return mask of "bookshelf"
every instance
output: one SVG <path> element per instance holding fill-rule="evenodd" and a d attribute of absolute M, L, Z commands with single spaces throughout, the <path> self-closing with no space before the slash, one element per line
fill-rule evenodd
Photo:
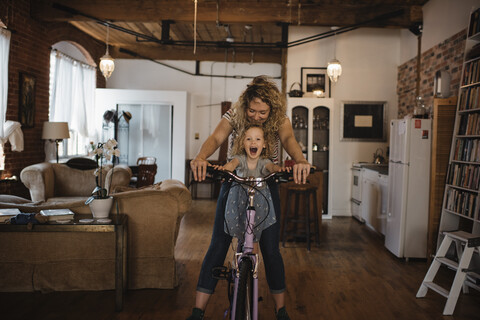
<path fill-rule="evenodd" d="M 441 243 L 444 231 L 460 230 L 475 234 L 480 236 L 480 19 L 480 8 L 472 12 L 468 27 L 464 59 L 458 97 L 448 168 L 446 177 L 437 244 Z"/>

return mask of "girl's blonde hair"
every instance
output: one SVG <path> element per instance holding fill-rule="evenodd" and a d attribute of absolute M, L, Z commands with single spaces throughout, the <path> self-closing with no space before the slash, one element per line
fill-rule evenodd
<path fill-rule="evenodd" d="M 272 146 L 274 145 L 273 136 L 267 133 L 261 125 L 253 124 L 249 124 L 235 139 L 233 143 L 232 155 L 239 155 L 246 154 L 244 147 L 244 142 L 247 131 L 252 128 L 258 128 L 262 130 L 264 138 L 265 146 L 262 150 L 261 157 L 264 158 L 271 158 L 273 154 Z"/>
<path fill-rule="evenodd" d="M 270 112 L 267 119 L 262 126 L 265 135 L 273 135 L 277 134 L 280 127 L 285 120 L 286 114 L 286 106 L 284 97 L 280 92 L 275 83 L 266 76 L 262 75 L 254 78 L 247 86 L 233 107 L 232 126 L 240 135 L 249 124 L 247 116 L 247 110 L 251 101 L 255 98 L 259 98 L 270 107 Z"/>

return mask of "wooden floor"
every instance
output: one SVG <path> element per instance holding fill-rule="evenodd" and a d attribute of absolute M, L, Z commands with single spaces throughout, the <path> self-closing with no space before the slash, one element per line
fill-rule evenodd
<path fill-rule="evenodd" d="M 442 312 L 446 299 L 430 291 L 424 299 L 416 299 L 415 295 L 427 269 L 427 261 L 411 260 L 407 262 L 392 255 L 384 247 L 380 236 L 352 218 L 336 218 L 322 221 L 321 245 L 307 252 L 304 243 L 288 243 L 287 248 L 281 248 L 286 268 L 287 284 L 286 306 L 291 318 L 295 320 L 333 320 L 432 319 L 480 319 L 480 294 L 474 290 L 468 295 L 461 294 L 453 317 L 443 317 Z M 80 319 L 84 320 L 107 319 L 185 319 L 189 314 L 194 303 L 194 295 L 197 278 L 204 254 L 209 242 L 213 219 L 215 202 L 208 200 L 195 200 L 191 211 L 183 219 L 176 250 L 180 286 L 173 290 L 134 290 L 127 292 L 123 313 L 114 312 L 114 291 L 88 292 L 16 293 L 0 293 L 0 319 Z M 205 319 L 223 319 L 223 314 L 227 307 L 226 285 L 221 281 L 207 308 Z M 260 276 L 261 295 L 263 300 L 260 304 L 260 319 L 274 319 L 273 304 L 267 288 L 262 266 Z M 447 284 L 447 279 L 453 279 L 453 272 L 442 268 L 439 275 L 442 283 Z"/>

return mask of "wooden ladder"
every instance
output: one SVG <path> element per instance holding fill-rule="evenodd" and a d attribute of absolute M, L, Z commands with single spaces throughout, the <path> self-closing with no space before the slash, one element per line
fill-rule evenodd
<path fill-rule="evenodd" d="M 444 232 L 444 237 L 442 242 L 431 265 L 428 270 L 424 279 L 417 293 L 416 298 L 424 298 L 429 288 L 447 298 L 447 301 L 442 315 L 452 315 L 456 305 L 461 288 L 463 288 L 464 293 L 468 293 L 468 286 L 480 290 L 480 286 L 477 284 L 480 279 L 480 275 L 468 269 L 473 255 L 474 251 L 480 249 L 480 237 L 463 231 L 456 231 L 452 232 Z M 455 277 L 449 291 L 434 282 L 433 281 L 439 269 L 442 264 L 456 271 Z M 459 263 L 446 257 L 448 251 L 452 242 L 455 242 L 457 255 L 459 259 Z"/>

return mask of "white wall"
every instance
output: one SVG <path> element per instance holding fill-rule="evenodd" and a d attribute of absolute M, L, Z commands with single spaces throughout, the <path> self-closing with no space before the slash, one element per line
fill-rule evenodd
<path fill-rule="evenodd" d="M 423 27 L 421 51 L 424 52 L 448 38 L 466 28 L 469 21 L 469 16 L 472 11 L 480 6 L 480 0 L 429 0 L 423 7 Z M 401 52 L 400 65 L 415 57 L 417 53 L 417 38 L 408 30 L 402 31 L 401 48 Z"/>
<path fill-rule="evenodd" d="M 400 30 L 374 29 L 364 28 L 288 49 L 287 88 L 293 83 L 300 80 L 300 67 L 326 67 L 329 60 L 333 59 L 335 40 L 336 42 L 336 58 L 341 61 L 343 72 L 337 83 L 332 85 L 332 97 L 334 101 L 334 109 L 331 115 L 330 130 L 333 146 L 331 146 L 333 160 L 330 164 L 331 178 L 333 182 L 330 192 L 333 196 L 329 214 L 336 215 L 350 215 L 351 171 L 352 162 L 359 161 L 373 162 L 373 152 L 380 147 L 386 152 L 387 142 L 346 142 L 340 141 L 341 101 L 387 101 L 387 121 L 395 116 L 398 108 L 396 90 L 400 45 Z M 330 30 L 325 28 L 305 27 L 291 27 L 289 42 Z"/>
<path fill-rule="evenodd" d="M 107 82 L 107 88 L 149 89 L 154 90 L 185 90 L 190 94 L 187 109 L 188 121 L 186 145 L 187 159 L 194 157 L 205 140 L 215 128 L 221 117 L 221 111 L 220 102 L 225 101 L 235 102 L 252 78 L 236 79 L 190 75 L 147 60 L 117 59 L 115 71 Z M 281 77 L 281 66 L 277 64 L 255 63 L 251 65 L 247 63 L 238 63 L 202 62 L 200 66 L 200 74 L 233 75 L 252 77 L 263 74 L 274 77 Z M 191 61 L 163 61 L 161 62 L 195 74 L 195 63 Z M 210 158 L 218 160 L 218 151 Z M 194 139 L 195 133 L 199 133 L 199 140 Z M 279 78 L 276 82 L 280 86 L 281 82 Z M 211 104 L 215 106 L 207 107 Z"/>

